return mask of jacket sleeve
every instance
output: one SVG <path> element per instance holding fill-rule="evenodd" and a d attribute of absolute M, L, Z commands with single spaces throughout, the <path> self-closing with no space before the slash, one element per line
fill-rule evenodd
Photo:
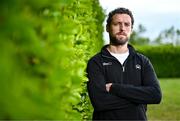
<path fill-rule="evenodd" d="M 122 84 L 113 83 L 111 89 L 110 88 L 110 93 L 117 95 L 117 96 L 125 98 L 130 101 L 135 103 L 142 104 L 156 104 L 160 103 L 162 96 L 162 95 L 159 83 L 156 75 L 152 65 L 150 61 L 146 58 L 144 64 L 144 69 L 142 77 L 143 77 L 142 80 L 143 84 L 142 86 L 138 86 Z"/>
<path fill-rule="evenodd" d="M 125 99 L 109 93 L 106 90 L 105 85 L 106 83 L 105 78 L 103 72 L 102 66 L 99 61 L 98 63 L 96 60 L 91 59 L 88 63 L 87 68 L 87 76 L 89 80 L 88 79 L 87 85 L 88 93 L 92 104 L 95 110 L 100 111 L 114 109 L 120 106 L 121 106 L 126 103 L 132 103 Z"/>

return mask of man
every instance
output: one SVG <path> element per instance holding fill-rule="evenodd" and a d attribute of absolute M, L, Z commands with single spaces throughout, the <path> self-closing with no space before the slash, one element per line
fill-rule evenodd
<path fill-rule="evenodd" d="M 110 12 L 107 20 L 107 24 L 106 28 L 109 35 L 110 40 L 110 44 L 103 47 L 100 53 L 97 54 L 89 60 L 87 67 L 87 75 L 89 80 L 87 84 L 88 91 L 90 98 L 92 104 L 94 108 L 93 116 L 93 120 L 147 120 L 146 115 L 146 104 L 156 104 L 160 103 L 162 95 L 158 80 L 152 65 L 148 59 L 148 58 L 141 54 L 136 52 L 131 45 L 128 44 L 128 41 L 132 32 L 134 21 L 131 11 L 125 8 L 118 8 Z"/>

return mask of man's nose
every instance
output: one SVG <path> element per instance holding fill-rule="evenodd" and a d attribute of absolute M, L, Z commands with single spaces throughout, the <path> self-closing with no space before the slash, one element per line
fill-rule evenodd
<path fill-rule="evenodd" d="M 123 24 L 119 24 L 119 29 L 120 31 L 124 31 L 125 29 L 125 25 Z"/>

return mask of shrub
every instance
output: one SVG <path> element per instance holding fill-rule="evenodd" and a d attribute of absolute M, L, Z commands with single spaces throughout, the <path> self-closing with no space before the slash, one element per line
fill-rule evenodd
<path fill-rule="evenodd" d="M 180 69 L 179 71 L 180 65 L 179 66 L 180 58 L 180 46 L 165 45 L 161 45 L 159 46 L 143 46 L 137 47 L 138 51 L 139 51 L 147 56 L 151 61 L 154 66 L 155 70 L 157 73 L 158 77 L 180 77 Z"/>
<path fill-rule="evenodd" d="M 0 53 L 1 57 L 0 62 L 0 110 L 0 119 L 80 119 L 88 117 L 86 113 L 81 114 L 78 106 L 82 105 L 83 112 L 88 106 L 79 103 L 88 101 L 87 97 L 83 100 L 86 90 L 81 84 L 83 85 L 86 79 L 84 72 L 88 58 L 96 52 L 102 44 L 102 33 L 103 29 L 102 24 L 104 17 L 102 10 L 97 0 L 29 0 L 2 0 L 0 4 Z M 79 113 L 75 110 L 79 109 Z"/>

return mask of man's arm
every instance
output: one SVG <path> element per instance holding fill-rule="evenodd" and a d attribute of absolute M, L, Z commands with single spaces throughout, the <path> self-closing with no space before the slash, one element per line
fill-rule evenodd
<path fill-rule="evenodd" d="M 106 83 L 105 78 L 103 71 L 103 69 L 101 63 L 96 61 L 97 60 L 91 60 L 88 62 L 87 69 L 87 76 L 89 80 L 87 83 L 87 87 L 89 96 L 92 104 L 95 110 L 108 110 L 117 108 L 123 106 L 123 105 L 131 103 L 131 102 L 123 98 L 119 97 L 116 95 L 111 94 L 106 91 L 106 86 L 105 88 Z"/>
<path fill-rule="evenodd" d="M 141 86 L 136 86 L 124 84 L 110 83 L 106 84 L 106 90 L 113 94 L 123 98 L 125 98 L 130 101 L 135 103 L 142 104 L 155 104 L 160 103 L 162 96 L 161 91 L 158 80 L 156 76 L 155 72 L 152 65 L 148 59 L 145 64 L 143 76 L 143 85 Z"/>

